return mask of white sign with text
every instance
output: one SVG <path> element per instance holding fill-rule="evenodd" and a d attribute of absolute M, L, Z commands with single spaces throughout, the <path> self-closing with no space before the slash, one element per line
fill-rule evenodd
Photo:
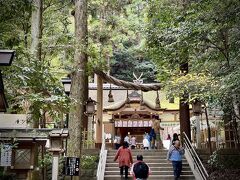
<path fill-rule="evenodd" d="M 28 127 L 27 120 L 27 115 L 25 114 L 0 114 L 0 128 L 26 128 Z"/>
<path fill-rule="evenodd" d="M 12 145 L 8 144 L 2 144 L 1 151 L 1 157 L 0 166 L 11 166 L 12 154 Z"/>

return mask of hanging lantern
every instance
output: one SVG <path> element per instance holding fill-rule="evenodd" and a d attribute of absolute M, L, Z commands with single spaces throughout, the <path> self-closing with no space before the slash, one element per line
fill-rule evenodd
<path fill-rule="evenodd" d="M 112 93 L 111 85 L 110 83 L 110 88 L 108 96 L 108 102 L 114 102 L 114 101 Z"/>
<path fill-rule="evenodd" d="M 128 90 L 127 88 L 127 94 L 126 103 L 126 107 L 130 107 L 130 102 Z"/>
<path fill-rule="evenodd" d="M 202 105 L 200 101 L 196 100 L 192 103 L 192 109 L 193 113 L 197 115 L 201 114 L 202 110 L 202 106 L 200 105 Z"/>
<path fill-rule="evenodd" d="M 174 97 L 172 95 L 169 99 L 169 103 L 174 103 Z"/>
<path fill-rule="evenodd" d="M 85 114 L 88 116 L 93 116 L 95 114 L 96 110 L 95 109 L 96 101 L 95 101 L 92 99 L 91 98 L 90 96 L 86 102 L 86 110 Z"/>

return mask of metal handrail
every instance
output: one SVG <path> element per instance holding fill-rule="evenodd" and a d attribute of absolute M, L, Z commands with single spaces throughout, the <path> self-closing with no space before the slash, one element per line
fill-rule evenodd
<path fill-rule="evenodd" d="M 191 159 L 194 164 L 194 168 L 195 172 L 197 169 L 198 174 L 199 174 L 201 179 L 206 180 L 207 180 L 208 176 L 209 176 L 205 168 L 202 163 L 202 162 L 198 156 L 198 155 L 195 150 L 187 136 L 185 132 L 183 132 L 184 136 L 184 144 L 185 148 L 189 153 Z"/>
<path fill-rule="evenodd" d="M 97 172 L 97 180 L 104 180 L 104 176 L 106 163 L 107 156 L 107 152 L 105 144 L 105 139 L 103 134 L 102 142 L 101 151 L 100 150 L 99 160 Z"/>

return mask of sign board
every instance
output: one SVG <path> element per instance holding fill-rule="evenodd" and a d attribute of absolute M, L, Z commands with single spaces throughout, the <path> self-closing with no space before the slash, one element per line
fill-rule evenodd
<path fill-rule="evenodd" d="M 72 157 L 65 157 L 64 167 L 64 171 L 63 173 L 67 176 L 79 176 L 80 166 L 80 158 Z"/>
<path fill-rule="evenodd" d="M 0 118 L 1 128 L 26 128 L 28 127 L 27 120 L 29 118 L 28 115 L 24 114 L 0 114 Z"/>
<path fill-rule="evenodd" d="M 8 144 L 2 144 L 1 147 L 2 145 L 1 150 L 1 157 L 0 166 L 11 166 L 12 152 L 12 145 Z"/>

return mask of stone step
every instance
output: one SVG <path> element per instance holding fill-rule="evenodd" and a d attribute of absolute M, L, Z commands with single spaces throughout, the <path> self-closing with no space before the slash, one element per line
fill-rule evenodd
<path fill-rule="evenodd" d="M 165 159 L 144 159 L 144 162 L 147 163 L 152 163 L 157 162 L 155 163 L 159 162 L 163 162 L 167 163 L 169 161 Z M 106 160 L 107 163 L 111 163 L 115 161 L 111 158 L 107 158 L 107 162 Z M 185 159 L 184 158 L 182 162 L 184 163 L 187 163 L 187 160 Z"/>
<path fill-rule="evenodd" d="M 133 151 L 131 150 L 132 153 L 165 153 L 169 152 L 164 150 L 163 152 L 163 150 L 161 151 L 145 150 L 135 151 Z M 108 150 L 109 153 L 116 153 L 117 151 Z"/>
<path fill-rule="evenodd" d="M 162 153 L 167 152 L 169 151 L 165 149 L 155 150 L 149 150 L 145 149 L 141 149 L 139 150 L 131 150 L 131 152 L 138 152 L 136 153 L 143 152 L 159 152 L 161 153 L 164 152 Z M 117 152 L 117 150 L 108 150 L 108 152 Z"/>
<path fill-rule="evenodd" d="M 150 168 L 153 167 L 172 167 L 172 164 L 170 163 L 162 162 L 158 162 L 156 163 L 148 163 L 148 165 Z M 116 162 L 112 162 L 110 163 L 109 161 L 107 164 L 106 162 L 106 167 L 117 167 L 120 165 Z M 188 167 L 190 166 L 186 163 L 181 164 L 184 166 L 182 167 Z"/>
<path fill-rule="evenodd" d="M 143 157 L 146 156 L 165 156 L 166 158 L 167 154 L 167 153 L 152 152 L 140 152 L 138 153 L 132 153 L 133 156 L 142 155 Z M 115 156 L 116 154 L 116 152 L 108 152 L 107 155 L 110 156 Z"/>
<path fill-rule="evenodd" d="M 169 150 L 165 149 L 156 149 L 152 150 L 154 149 L 149 150 L 143 149 L 131 149 L 132 152 L 138 152 L 147 151 L 151 152 L 149 151 L 154 152 L 166 152 Z M 107 151 L 111 152 L 115 152 L 118 150 L 113 149 L 111 149 Z"/>
<path fill-rule="evenodd" d="M 165 166 L 163 167 L 150 167 L 151 171 L 172 171 L 173 169 L 173 167 L 171 166 L 166 166 L 168 167 Z M 119 167 L 118 166 L 116 167 L 107 167 L 106 166 L 105 171 L 119 171 Z M 185 166 L 181 169 L 184 171 L 191 171 L 191 168 L 189 166 Z"/>
<path fill-rule="evenodd" d="M 145 159 L 156 158 L 164 159 L 165 157 L 165 160 L 167 156 L 165 155 L 145 155 L 147 156 L 143 156 L 144 161 Z M 107 158 L 112 158 L 112 160 L 115 156 L 115 154 L 113 155 L 108 155 Z M 136 159 L 137 155 L 133 155 L 133 159 Z"/>
<path fill-rule="evenodd" d="M 132 153 L 134 161 L 136 160 L 136 156 L 139 155 L 143 155 L 143 159 L 149 166 L 152 172 L 148 179 L 149 180 L 172 180 L 174 179 L 173 174 L 173 169 L 172 164 L 167 161 L 166 158 L 167 154 L 167 150 L 162 149 L 160 150 L 132 150 Z M 115 150 L 109 150 L 107 156 L 107 160 L 105 170 L 105 180 L 123 180 L 124 178 L 121 179 L 119 172 L 118 162 L 114 162 L 113 160 L 117 151 Z M 188 164 L 186 159 L 184 157 L 183 162 L 183 167 L 182 171 L 181 180 L 195 180 L 195 178 Z M 129 175 L 129 179 L 132 179 L 131 175 Z"/>
<path fill-rule="evenodd" d="M 155 171 L 151 170 L 151 175 L 172 175 L 173 174 L 173 170 L 169 171 Z M 119 175 L 120 171 L 119 170 L 117 171 L 105 171 L 105 175 Z M 182 171 L 182 173 L 180 174 L 185 175 L 192 175 L 194 174 L 190 171 Z"/>
<path fill-rule="evenodd" d="M 174 178 L 174 176 L 172 175 L 150 175 L 148 179 L 149 180 L 173 180 Z M 104 178 L 104 180 L 122 180 L 125 178 L 121 178 L 120 175 L 106 175 Z M 195 180 L 195 177 L 192 175 L 183 175 L 179 178 L 182 180 Z M 131 177 L 130 175 L 128 179 L 131 179 Z"/>

